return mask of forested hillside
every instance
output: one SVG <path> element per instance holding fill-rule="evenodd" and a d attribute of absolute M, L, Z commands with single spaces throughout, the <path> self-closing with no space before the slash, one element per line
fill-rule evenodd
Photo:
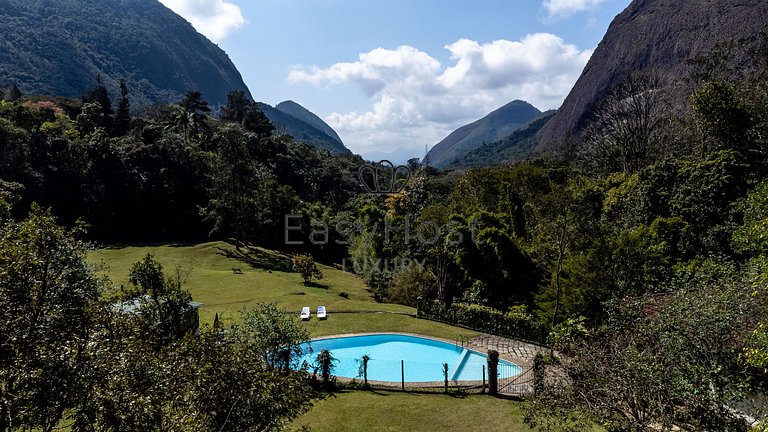
<path fill-rule="evenodd" d="M 442 167 L 467 153 L 480 147 L 485 144 L 497 141 L 509 135 L 519 128 L 530 122 L 540 115 L 540 111 L 525 101 L 515 100 L 490 113 L 481 119 L 461 127 L 433 146 L 425 157 L 428 164 L 437 167 Z"/>
<path fill-rule="evenodd" d="M 295 103 L 289 104 L 284 102 L 275 107 L 262 103 L 257 103 L 258 107 L 276 128 L 277 133 L 290 135 L 297 140 L 306 143 L 311 144 L 320 149 L 327 150 L 335 154 L 351 154 L 333 129 L 312 113 Z"/>
<path fill-rule="evenodd" d="M 169 103 L 179 100 L 188 89 L 199 90 L 212 105 L 225 104 L 228 91 L 238 90 L 250 95 L 238 71 L 224 51 L 196 31 L 189 23 L 156 0 L 56 0 L 1 0 L 0 8 L 0 87 L 9 87 L 15 84 L 25 93 L 78 98 L 100 82 L 114 95 L 119 93 L 120 80 L 125 80 L 132 95 L 134 108 L 146 107 L 155 103 Z"/>
<path fill-rule="evenodd" d="M 539 142 L 541 129 L 551 120 L 556 112 L 552 111 L 543 113 L 537 118 L 526 125 L 516 130 L 506 137 L 497 141 L 487 143 L 458 157 L 446 165 L 445 169 L 456 169 L 478 167 L 520 162 L 530 159 L 532 152 Z"/>
<path fill-rule="evenodd" d="M 19 183 L 21 201 L 17 207 L 18 215 L 26 212 L 32 202 L 52 209 L 63 223 L 70 225 L 80 218 L 88 223 L 91 237 L 103 241 L 141 241 L 206 239 L 210 233 L 220 236 L 237 235 L 271 244 L 282 240 L 281 225 L 284 214 L 320 202 L 337 212 L 358 188 L 349 165 L 358 163 L 359 157 L 336 157 L 313 146 L 273 134 L 274 128 L 264 114 L 240 92 L 232 92 L 220 119 L 211 117 L 212 109 L 198 92 L 191 91 L 176 104 L 162 107 L 142 118 L 131 118 L 128 94 L 112 104 L 105 87 L 98 87 L 86 95 L 82 107 L 68 114 L 53 102 L 22 100 L 0 104 L 2 155 L 0 169 L 2 181 Z"/>

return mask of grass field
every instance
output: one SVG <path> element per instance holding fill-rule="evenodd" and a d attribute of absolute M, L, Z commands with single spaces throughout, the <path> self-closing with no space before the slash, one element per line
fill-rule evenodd
<path fill-rule="evenodd" d="M 131 265 L 151 252 L 168 273 L 177 266 L 193 268 L 185 285 L 195 300 L 204 303 L 200 310 L 202 323 L 210 325 L 217 313 L 225 323 L 237 323 L 241 310 L 260 302 L 273 302 L 296 313 L 297 322 L 300 308 L 309 305 L 314 313 L 318 305 L 325 305 L 329 310 L 328 320 L 319 321 L 313 317 L 309 322 L 302 322 L 312 336 L 379 331 L 407 332 L 439 337 L 451 340 L 461 335 L 474 338 L 477 332 L 416 318 L 414 308 L 398 305 L 377 303 L 358 277 L 331 267 L 320 266 L 324 276 L 320 286 L 306 287 L 300 276 L 290 270 L 290 257 L 273 252 L 255 248 L 239 255 L 229 243 L 214 242 L 196 245 L 164 245 L 111 247 L 92 252 L 88 259 L 104 264 L 104 271 L 116 286 L 126 284 Z M 308 426 L 314 431 L 349 431 L 491 430 L 520 431 L 530 430 L 522 421 L 522 403 L 479 395 L 460 398 L 451 396 L 389 392 L 350 391 L 337 393 L 317 403 L 310 412 L 295 421 L 288 430 L 293 430 Z M 349 294 L 348 300 L 339 296 L 343 290 Z M 243 274 L 234 274 L 233 268 L 240 268 Z M 359 311 L 355 313 L 334 313 L 334 311 Z"/>
<path fill-rule="evenodd" d="M 311 411 L 294 421 L 288 429 L 296 431 L 307 425 L 312 432 L 343 431 L 469 431 L 482 430 L 515 432 L 532 430 L 523 421 L 523 403 L 480 395 L 468 396 L 461 398 L 452 396 L 390 392 L 370 392 L 357 391 L 337 393 L 324 400 L 317 402 Z"/>
<path fill-rule="evenodd" d="M 308 305 L 313 312 L 312 320 L 302 323 L 313 337 L 336 334 L 368 332 L 407 332 L 439 337 L 451 340 L 461 335 L 474 338 L 476 332 L 421 319 L 415 317 L 415 309 L 400 305 L 377 303 L 361 280 L 356 275 L 326 266 L 319 266 L 324 275 L 317 286 L 305 286 L 299 274 L 292 271 L 290 256 L 255 248 L 238 253 L 233 246 L 221 241 L 195 245 L 165 245 L 110 247 L 92 252 L 88 259 L 104 264 L 106 273 L 116 286 L 127 284 L 129 270 L 132 264 L 151 252 L 168 273 L 177 266 L 193 269 L 184 287 L 192 294 L 194 300 L 204 303 L 200 310 L 201 323 L 212 324 L 216 313 L 225 324 L 237 323 L 242 310 L 261 302 L 272 302 L 296 313 L 297 320 L 301 308 Z M 320 322 L 313 317 L 318 304 L 328 308 L 328 319 Z M 239 268 L 243 274 L 233 273 L 233 268 Z M 339 295 L 342 291 L 348 293 L 349 299 Z M 340 311 L 356 311 L 360 313 L 333 313 Z"/>

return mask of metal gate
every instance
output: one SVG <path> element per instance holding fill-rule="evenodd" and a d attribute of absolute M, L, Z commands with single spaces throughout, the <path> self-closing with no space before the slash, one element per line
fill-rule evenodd
<path fill-rule="evenodd" d="M 510 365 L 499 363 L 498 368 L 498 393 L 506 395 L 524 395 L 531 394 L 533 390 L 534 373 L 532 367 L 522 368 L 518 366 Z M 514 374 L 516 369 L 520 369 L 519 374 Z"/>

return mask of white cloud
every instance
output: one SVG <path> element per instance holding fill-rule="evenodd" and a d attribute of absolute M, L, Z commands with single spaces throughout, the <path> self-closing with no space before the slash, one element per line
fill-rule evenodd
<path fill-rule="evenodd" d="M 195 28 L 199 32 L 215 42 L 222 40 L 229 34 L 245 25 L 246 21 L 237 5 L 223 0 L 159 0 L 166 6 L 189 21 Z"/>
<path fill-rule="evenodd" d="M 606 0 L 543 0 L 543 7 L 547 12 L 549 18 L 558 19 L 567 17 L 581 11 L 593 9 Z"/>
<path fill-rule="evenodd" d="M 393 50 L 379 48 L 359 55 L 359 61 L 335 64 L 323 69 L 317 66 L 293 69 L 288 78 L 291 83 L 309 83 L 320 86 L 354 84 L 372 100 L 372 107 L 366 112 L 333 113 L 325 119 L 354 151 L 362 153 L 405 147 L 413 149 L 415 155 L 421 155 L 425 144 L 435 144 L 457 127 L 480 118 L 497 108 L 515 99 L 525 100 L 543 110 L 558 107 L 572 87 L 591 55 L 591 50 L 580 50 L 552 34 L 536 32 L 517 41 L 499 40 L 483 44 L 464 38 L 444 47 L 451 53 L 451 64 L 444 66 L 429 54 L 407 45 Z"/>

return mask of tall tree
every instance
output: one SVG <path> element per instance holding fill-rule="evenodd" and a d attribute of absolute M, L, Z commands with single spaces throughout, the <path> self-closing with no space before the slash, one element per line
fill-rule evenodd
<path fill-rule="evenodd" d="M 252 132 L 261 137 L 269 137 L 275 129 L 274 125 L 269 120 L 263 112 L 255 104 L 248 109 L 243 122 L 244 128 L 249 131 Z"/>
<path fill-rule="evenodd" d="M 97 86 L 92 89 L 85 94 L 82 99 L 83 103 L 87 104 L 91 103 L 98 104 L 100 116 L 99 118 L 99 122 L 95 127 L 100 127 L 111 133 L 114 120 L 114 113 L 111 100 L 107 88 L 101 83 L 101 79 L 99 77 L 97 81 Z"/>
<path fill-rule="evenodd" d="M 94 329 L 94 312 L 98 310 L 103 287 L 101 279 L 95 275 L 86 259 L 86 245 L 74 238 L 81 233 L 77 230 L 69 231 L 57 225 L 51 214 L 38 208 L 24 221 L 17 223 L 4 223 L 0 231 L 0 430 L 14 430 L 23 425 L 49 432 L 56 426 L 66 410 L 72 408 L 84 385 L 82 379 L 88 369 L 86 351 L 89 339 Z"/>
<path fill-rule="evenodd" d="M 580 153 L 582 158 L 595 172 L 605 174 L 619 171 L 634 172 L 647 165 L 654 162 L 664 155 L 668 143 L 662 141 L 662 133 L 665 117 L 669 111 L 668 104 L 664 101 L 663 94 L 655 77 L 644 75 L 633 75 L 628 78 L 609 95 L 605 99 L 594 113 L 592 121 L 584 134 L 587 139 Z"/>
<path fill-rule="evenodd" d="M 250 109 L 252 103 L 246 96 L 244 91 L 240 91 L 232 90 L 227 95 L 227 105 L 222 110 L 221 115 L 221 119 L 228 122 L 239 123 L 243 122 L 249 109 Z"/>
<path fill-rule="evenodd" d="M 196 136 L 202 131 L 207 128 L 206 118 L 211 111 L 207 101 L 204 100 L 201 92 L 194 90 L 189 90 L 181 100 L 178 105 L 183 109 L 187 116 L 192 133 Z"/>
<path fill-rule="evenodd" d="M 130 109 L 129 90 L 124 80 L 120 80 L 120 97 L 115 115 L 114 128 L 114 135 L 118 136 L 122 136 L 126 134 L 130 128 L 131 116 Z"/>
<path fill-rule="evenodd" d="M 212 159 L 210 168 L 211 184 L 209 191 L 210 200 L 204 211 L 205 218 L 214 222 L 213 232 L 234 236 L 238 248 L 252 237 L 266 209 L 258 205 L 262 179 L 268 175 L 267 170 L 252 158 L 247 141 L 247 137 L 240 126 L 230 125 L 224 127 L 214 135 L 214 144 L 217 150 Z"/>
<path fill-rule="evenodd" d="M 722 81 L 715 81 L 707 84 L 692 95 L 691 106 L 696 124 L 702 134 L 700 151 L 703 158 L 714 150 L 727 149 L 747 150 L 747 134 L 751 125 L 751 117 L 733 85 Z"/>

